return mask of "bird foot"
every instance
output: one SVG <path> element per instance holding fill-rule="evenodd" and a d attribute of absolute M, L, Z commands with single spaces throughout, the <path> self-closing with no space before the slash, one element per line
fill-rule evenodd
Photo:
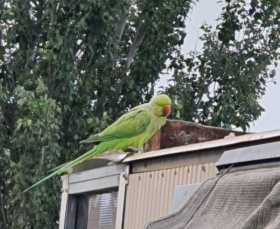
<path fill-rule="evenodd" d="M 131 153 L 144 153 L 144 149 L 140 147 L 139 148 L 133 147 L 128 147 L 126 151 L 126 152 Z"/>
<path fill-rule="evenodd" d="M 112 156 L 114 157 L 108 157 L 106 158 L 110 160 L 108 162 L 107 165 L 114 165 L 120 163 L 127 157 L 133 154 L 133 152 L 127 151 L 126 151 L 119 150 L 115 152 L 119 153 L 114 155 L 118 157 L 116 157 Z"/>

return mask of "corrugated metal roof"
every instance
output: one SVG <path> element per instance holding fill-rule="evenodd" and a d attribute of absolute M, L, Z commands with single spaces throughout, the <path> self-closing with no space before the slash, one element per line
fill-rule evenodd
<path fill-rule="evenodd" d="M 214 140 L 205 142 L 186 145 L 175 147 L 168 148 L 160 150 L 151 151 L 146 153 L 138 154 L 133 155 L 126 158 L 123 162 L 130 162 L 147 159 L 165 156 L 169 156 L 175 154 L 204 150 L 223 147 L 228 146 L 244 143 L 255 142 L 280 137 L 280 130 L 273 130 L 275 131 L 271 131 L 258 133 L 247 134 L 239 136 L 234 136 L 222 139 Z"/>

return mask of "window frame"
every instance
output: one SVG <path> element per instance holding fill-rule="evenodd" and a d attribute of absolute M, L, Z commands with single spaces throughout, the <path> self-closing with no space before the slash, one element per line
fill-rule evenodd
<path fill-rule="evenodd" d="M 123 225 L 123 221 L 125 198 L 127 179 L 129 171 L 129 166 L 124 164 L 117 164 L 115 165 L 105 166 L 93 169 L 82 171 L 77 172 L 67 175 L 62 176 L 62 184 L 61 205 L 60 210 L 59 229 L 87 229 L 79 223 L 84 220 L 80 220 L 77 218 L 83 217 L 87 217 L 87 213 L 85 209 L 80 209 L 83 213 L 81 216 L 77 214 L 77 210 L 81 205 L 78 204 L 79 201 L 86 201 L 87 195 L 83 195 L 90 192 L 93 193 L 100 193 L 107 192 L 111 190 L 118 190 L 116 220 L 115 225 L 115 229 L 122 229 Z"/>

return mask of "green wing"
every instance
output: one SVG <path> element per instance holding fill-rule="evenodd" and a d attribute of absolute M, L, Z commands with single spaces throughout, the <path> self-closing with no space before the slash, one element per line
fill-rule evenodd
<path fill-rule="evenodd" d="M 151 117 L 149 112 L 148 109 L 144 109 L 143 108 L 139 109 L 134 109 L 120 117 L 120 118 L 100 133 L 95 135 L 90 136 L 89 138 L 81 142 L 82 143 L 89 143 L 98 142 L 109 141 L 111 140 L 124 138 L 131 137 L 141 134 L 142 132 L 146 130 L 147 126 L 149 125 L 151 121 Z"/>

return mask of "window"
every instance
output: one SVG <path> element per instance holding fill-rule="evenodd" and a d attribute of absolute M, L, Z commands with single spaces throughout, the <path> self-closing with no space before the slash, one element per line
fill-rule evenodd
<path fill-rule="evenodd" d="M 118 192 L 116 191 L 111 191 L 113 192 L 109 192 L 98 194 L 91 194 L 89 197 L 89 205 L 88 212 L 87 229 L 114 229 L 115 227 L 115 223 L 117 207 L 117 197 Z"/>
<path fill-rule="evenodd" d="M 122 224 L 122 210 L 124 198 L 126 182 L 124 176 L 120 175 L 125 171 L 127 167 L 122 165 L 115 165 L 113 166 L 107 166 L 72 174 L 64 178 L 64 181 L 61 206 L 60 223 L 60 229 L 115 229 L 117 224 Z"/>

